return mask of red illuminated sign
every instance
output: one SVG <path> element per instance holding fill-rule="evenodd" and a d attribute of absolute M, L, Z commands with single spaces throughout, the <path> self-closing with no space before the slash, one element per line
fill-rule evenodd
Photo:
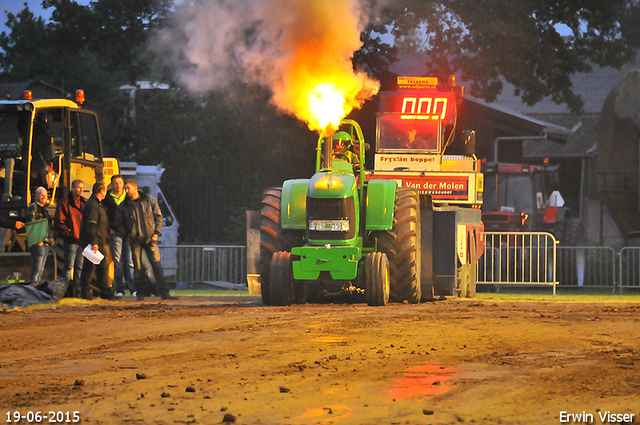
<path fill-rule="evenodd" d="M 383 101 L 383 112 L 400 113 L 403 120 L 442 120 L 446 122 L 454 116 L 455 101 L 452 94 L 445 92 L 423 92 L 404 92 L 401 94 L 385 95 Z"/>
<path fill-rule="evenodd" d="M 444 120 L 447 112 L 447 107 L 448 99 L 445 97 L 404 97 L 402 102 L 401 119 L 440 119 Z"/>

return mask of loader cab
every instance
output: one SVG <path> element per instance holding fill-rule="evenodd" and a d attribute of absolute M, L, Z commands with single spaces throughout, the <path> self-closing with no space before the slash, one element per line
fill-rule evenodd
<path fill-rule="evenodd" d="M 76 102 L 68 99 L 51 99 L 37 100 L 26 99 L 0 101 L 0 191 L 0 215 L 17 219 L 22 218 L 28 205 L 32 202 L 37 187 L 46 187 L 51 202 L 49 207 L 53 213 L 58 200 L 69 192 L 71 182 L 76 179 L 81 179 L 85 184 L 85 197 L 89 198 L 92 184 L 103 179 L 102 149 L 96 113 L 82 110 Z"/>

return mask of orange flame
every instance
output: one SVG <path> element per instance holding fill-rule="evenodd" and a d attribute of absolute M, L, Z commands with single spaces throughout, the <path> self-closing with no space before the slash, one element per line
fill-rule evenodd
<path fill-rule="evenodd" d="M 320 83 L 308 93 L 308 108 L 309 116 L 305 119 L 310 123 L 310 127 L 323 129 L 328 126 L 337 127 L 344 113 L 344 96 L 333 84 L 327 83 Z"/>
<path fill-rule="evenodd" d="M 335 131 L 341 119 L 360 106 L 378 91 L 379 83 L 362 71 L 354 71 L 351 60 L 353 53 L 361 47 L 360 34 L 362 23 L 360 4 L 355 0 L 307 0 L 275 2 L 285 8 L 290 19 L 273 23 L 282 30 L 278 46 L 279 57 L 275 62 L 275 68 L 282 77 L 269 83 L 274 93 L 273 101 L 276 106 L 306 122 L 311 130 L 322 133 Z M 282 16 L 282 11 L 275 9 L 275 16 Z"/>
<path fill-rule="evenodd" d="M 353 69 L 352 55 L 361 48 L 360 34 L 378 7 L 364 0 L 236 0 L 224 1 L 195 0 L 181 3 L 176 10 L 172 25 L 162 31 L 155 44 L 165 57 L 179 59 L 179 80 L 192 91 L 199 92 L 217 88 L 227 89 L 237 79 L 258 83 L 270 89 L 273 95 L 271 100 L 280 110 L 293 115 L 306 122 L 311 130 L 330 133 L 342 118 L 361 105 L 378 91 L 379 83 L 367 76 L 365 72 Z M 183 58 L 192 66 L 182 66 Z"/>

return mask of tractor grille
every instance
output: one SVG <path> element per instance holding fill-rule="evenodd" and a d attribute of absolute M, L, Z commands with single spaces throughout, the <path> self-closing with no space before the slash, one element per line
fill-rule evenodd
<path fill-rule="evenodd" d="M 308 219 L 349 219 L 349 231 L 309 231 L 308 239 L 313 240 L 345 240 L 354 238 L 356 233 L 355 206 L 353 197 L 334 199 L 321 199 L 307 197 L 307 209 Z"/>

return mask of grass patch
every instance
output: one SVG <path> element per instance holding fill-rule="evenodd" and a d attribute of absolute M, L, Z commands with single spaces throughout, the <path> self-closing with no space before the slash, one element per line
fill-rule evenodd
<path fill-rule="evenodd" d="M 622 294 L 618 293 L 613 294 L 610 290 L 583 288 L 557 288 L 555 298 L 550 287 L 544 288 L 509 288 L 501 287 L 499 292 L 478 292 L 475 297 L 480 300 L 505 300 L 512 301 L 516 300 L 555 301 L 580 302 L 590 303 L 607 302 L 640 303 L 640 292 L 634 291 L 629 291 Z"/>
<path fill-rule="evenodd" d="M 248 290 L 236 290 L 214 289 L 171 289 L 171 294 L 178 297 L 206 297 L 219 296 L 250 297 Z"/>

